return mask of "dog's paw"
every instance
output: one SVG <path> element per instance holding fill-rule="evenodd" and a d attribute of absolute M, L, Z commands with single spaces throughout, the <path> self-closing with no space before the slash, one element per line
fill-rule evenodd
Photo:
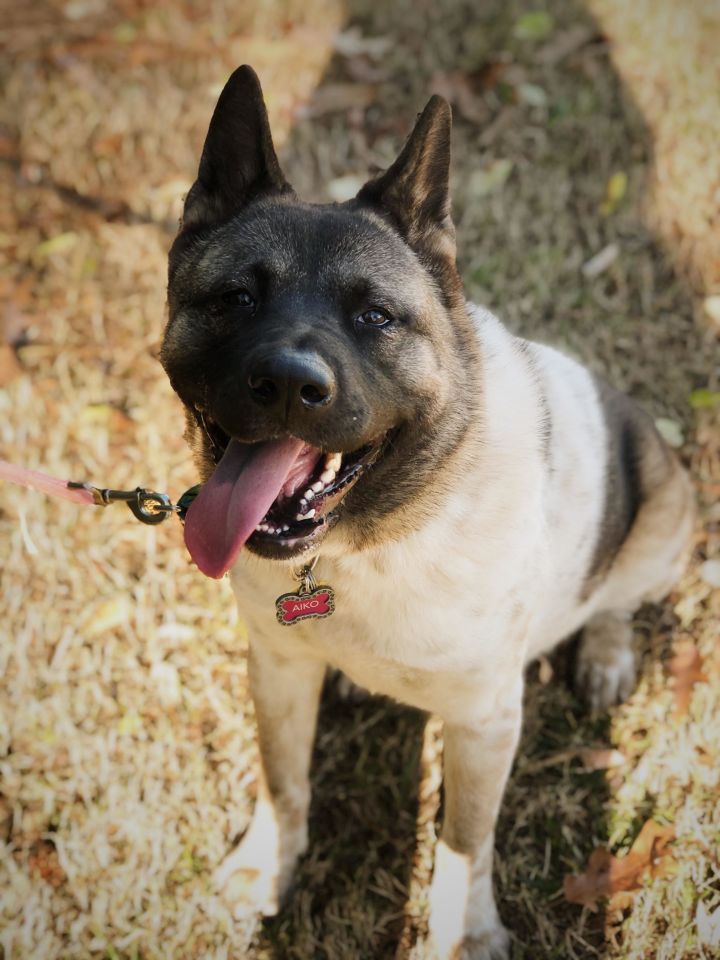
<path fill-rule="evenodd" d="M 485 869 L 477 870 L 478 864 L 468 857 L 453 850 L 442 839 L 437 843 L 435 869 L 429 895 L 430 916 L 429 923 L 431 940 L 437 960 L 506 960 L 509 955 L 509 935 L 501 923 L 494 901 L 490 871 L 491 859 L 487 858 Z M 492 851 L 492 836 L 488 842 Z"/>
<path fill-rule="evenodd" d="M 589 622 L 584 629 L 579 649 L 575 677 L 577 687 L 588 703 L 593 712 L 600 712 L 615 704 L 626 700 L 633 691 L 636 681 L 636 663 L 632 643 L 633 636 L 631 623 L 626 616 L 609 613 L 598 615 Z"/>
<path fill-rule="evenodd" d="M 510 954 L 510 937 L 506 929 L 499 924 L 491 930 L 476 936 L 465 937 L 453 960 L 509 960 Z"/>
<path fill-rule="evenodd" d="M 434 938 L 432 942 L 433 950 L 433 960 L 489 960 L 509 960 L 510 954 L 510 937 L 508 932 L 498 921 L 496 925 L 489 929 L 474 935 L 467 935 L 458 943 L 443 943 Z"/>
<path fill-rule="evenodd" d="M 232 911 L 235 919 L 240 920 L 259 913 L 267 917 L 275 916 L 279 910 L 280 902 L 279 875 L 270 865 L 254 865 L 244 862 L 243 851 L 239 848 L 223 860 L 213 875 L 213 884 Z"/>
<path fill-rule="evenodd" d="M 229 853 L 213 873 L 213 884 L 238 920 L 259 913 L 267 917 L 276 915 L 290 886 L 296 862 L 307 847 L 307 834 L 304 828 L 280 836 L 275 819 L 264 806 L 258 806 L 250 827 L 238 846 Z"/>

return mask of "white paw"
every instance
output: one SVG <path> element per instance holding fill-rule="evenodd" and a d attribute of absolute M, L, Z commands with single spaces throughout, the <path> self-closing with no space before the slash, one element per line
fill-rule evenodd
<path fill-rule="evenodd" d="M 269 806 L 258 804 L 250 827 L 240 843 L 222 862 L 213 873 L 213 884 L 231 909 L 235 918 L 239 920 L 260 913 L 265 916 L 274 916 L 279 911 L 282 900 L 290 885 L 297 860 L 307 846 L 307 834 L 304 828 L 283 836 L 281 853 L 280 833 Z"/>
<path fill-rule="evenodd" d="M 592 656 L 580 656 L 576 673 L 577 683 L 593 712 L 600 712 L 627 699 L 633 691 L 636 680 L 636 667 L 633 652 L 627 648 L 622 648 L 615 651 L 613 656 L 595 660 Z"/>
<path fill-rule="evenodd" d="M 466 936 L 456 955 L 458 960 L 508 960 L 510 953 L 510 938 L 508 932 L 501 924 L 490 930 L 477 936 Z"/>
<path fill-rule="evenodd" d="M 467 934 L 458 942 L 450 943 L 438 941 L 437 937 L 433 936 L 432 942 L 435 954 L 438 960 L 509 960 L 510 954 L 510 937 L 508 932 L 499 921 L 491 928 L 473 935 Z"/>
<path fill-rule="evenodd" d="M 254 864 L 244 861 L 243 849 L 239 848 L 225 858 L 213 875 L 213 883 L 231 909 L 236 920 L 241 920 L 259 913 L 265 916 L 273 916 L 278 912 L 280 902 L 279 879 L 278 873 L 272 864 Z"/>
<path fill-rule="evenodd" d="M 500 921 L 493 897 L 489 862 L 485 870 L 473 871 L 473 864 L 469 858 L 453 850 L 441 840 L 437 843 L 435 868 L 430 893 L 430 933 L 436 956 L 441 960 L 508 960 L 510 937 Z"/>
<path fill-rule="evenodd" d="M 633 691 L 636 681 L 636 663 L 632 645 L 632 629 L 629 622 L 608 615 L 596 619 L 586 626 L 580 645 L 576 670 L 576 683 L 593 712 L 601 712 L 613 705 L 627 699 Z"/>

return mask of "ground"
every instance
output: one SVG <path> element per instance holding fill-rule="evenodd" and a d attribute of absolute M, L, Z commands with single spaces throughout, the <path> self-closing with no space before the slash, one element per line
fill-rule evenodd
<path fill-rule="evenodd" d="M 146 2 L 142 0 L 44 0 L 3 17 L 4 124 L 0 129 L 4 338 L 0 343 L 0 456 L 62 476 L 117 487 L 151 486 L 177 496 L 194 482 L 178 406 L 155 359 L 164 321 L 165 258 L 217 93 L 233 66 L 250 61 L 261 75 L 287 176 L 308 199 L 345 199 L 370 171 L 389 163 L 431 91 L 449 96 L 455 111 L 453 183 L 461 265 L 470 297 L 495 309 L 514 331 L 560 346 L 645 403 L 692 472 L 701 508 L 692 568 L 665 605 L 643 610 L 635 622 L 643 676 L 628 704 L 593 719 L 565 683 L 570 652 L 529 670 L 524 735 L 503 806 L 496 850 L 496 887 L 516 958 L 710 958 L 720 942 L 720 763 L 718 642 L 720 615 L 720 456 L 717 262 L 711 228 L 717 217 L 717 89 L 703 52 L 717 48 L 718 19 L 702 0 L 686 5 L 693 29 L 676 20 L 671 0 L 640 3 L 627 30 L 622 4 L 592 0 L 593 16 L 576 0 L 533 5 L 515 0 L 373 3 L 369 0 Z M 324 698 L 314 764 L 310 848 L 285 911 L 269 924 L 237 926 L 209 883 L 210 872 L 247 824 L 255 792 L 253 716 L 246 692 L 245 632 L 226 583 L 207 582 L 188 563 L 178 522 L 142 528 L 123 506 L 82 509 L 4 485 L 0 517 L 3 591 L 0 662 L 0 955 L 9 960 L 101 957 L 110 960 L 424 958 L 426 897 L 440 804 L 441 731 L 436 721 L 379 699 L 343 699 L 331 683 Z M 670 840 L 627 893 L 584 874 L 594 848 L 604 847 L 627 867 L 639 853 L 641 829 L 652 819 Z M 663 39 L 701 46 L 663 61 Z M 567 874 L 586 882 L 585 907 L 573 902 Z M 677 62 L 699 67 L 673 78 Z"/>

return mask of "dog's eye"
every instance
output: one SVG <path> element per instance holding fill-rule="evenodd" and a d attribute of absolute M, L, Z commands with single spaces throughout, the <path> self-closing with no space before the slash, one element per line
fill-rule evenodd
<path fill-rule="evenodd" d="M 220 299 L 226 306 L 246 309 L 246 310 L 254 308 L 256 304 L 255 300 L 249 292 L 245 289 L 236 288 L 225 292 L 221 295 Z"/>
<path fill-rule="evenodd" d="M 391 323 L 391 318 L 384 312 L 376 308 L 372 308 L 359 315 L 356 319 L 356 324 L 378 327 L 384 327 Z"/>

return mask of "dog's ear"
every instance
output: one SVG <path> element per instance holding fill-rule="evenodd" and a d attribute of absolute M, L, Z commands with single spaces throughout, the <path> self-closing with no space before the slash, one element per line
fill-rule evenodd
<path fill-rule="evenodd" d="M 234 71 L 221 93 L 211 119 L 200 162 L 197 179 L 186 196 L 182 225 L 183 229 L 201 227 L 227 219 L 252 200 L 263 195 L 293 192 L 281 170 L 274 148 L 260 82 L 253 69 L 245 64 Z"/>
<path fill-rule="evenodd" d="M 455 232 L 451 217 L 449 189 L 451 123 L 451 110 L 447 101 L 435 94 L 425 107 L 399 156 L 388 169 L 364 185 L 356 197 L 358 202 L 378 209 L 389 216 L 410 246 L 418 252 L 455 259 Z"/>

